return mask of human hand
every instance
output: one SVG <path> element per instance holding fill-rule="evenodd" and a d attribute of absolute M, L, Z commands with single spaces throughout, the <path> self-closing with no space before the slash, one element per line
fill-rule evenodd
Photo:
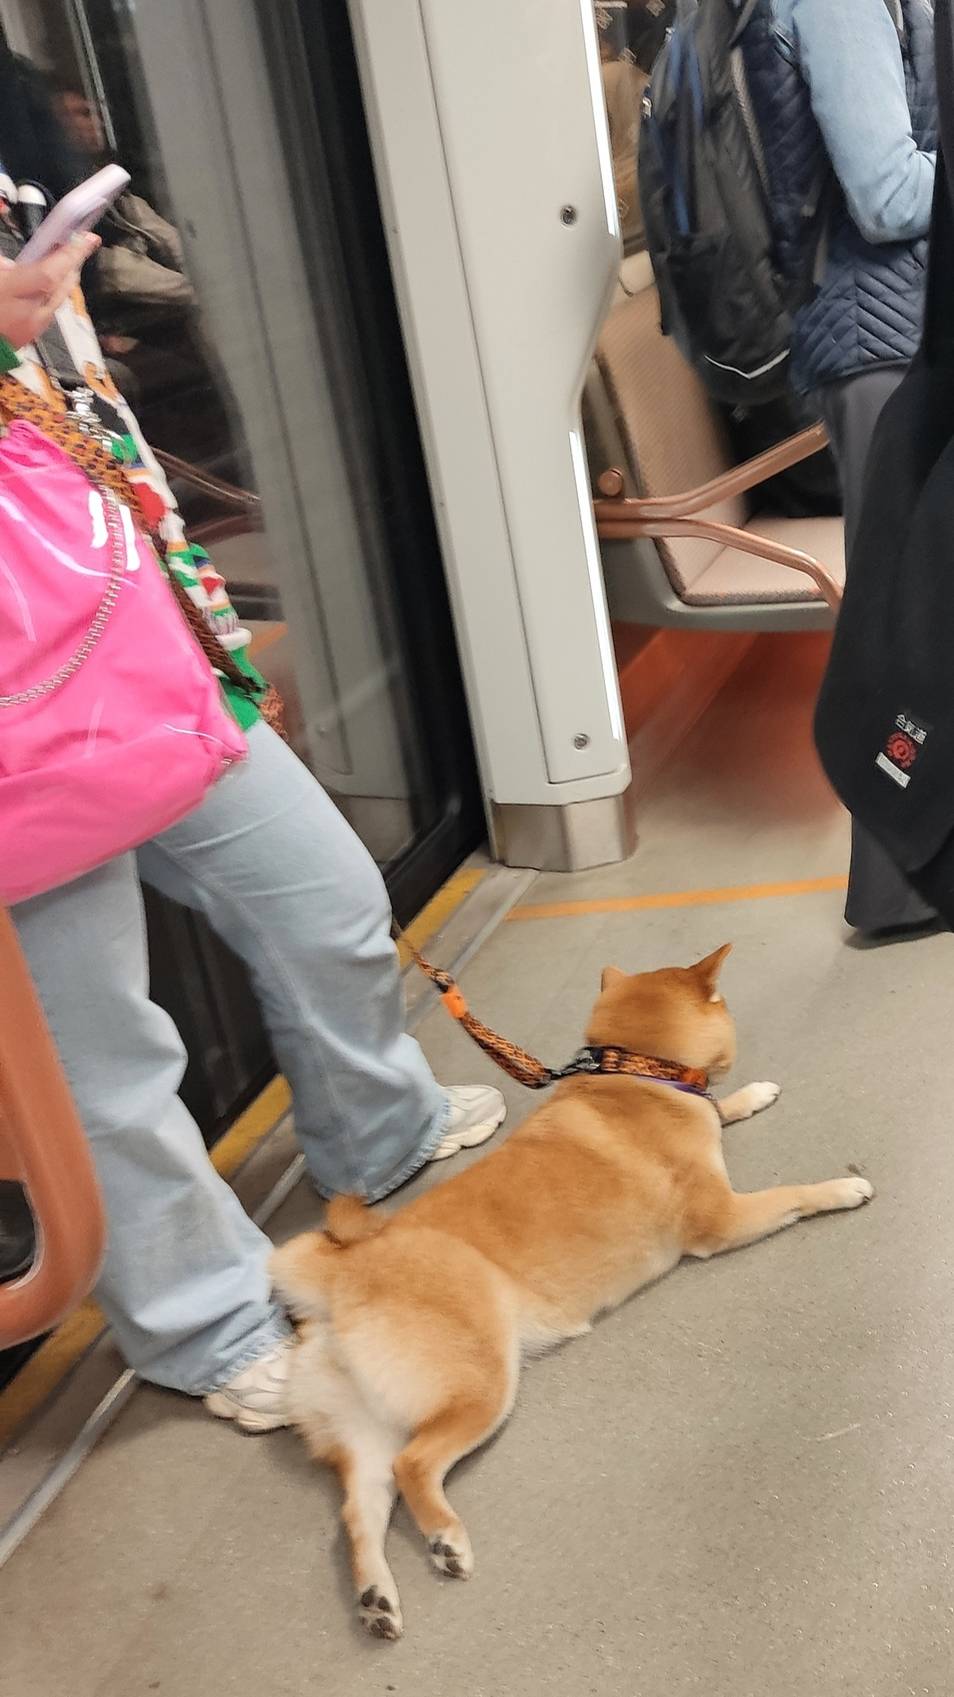
<path fill-rule="evenodd" d="M 0 335 L 17 350 L 33 341 L 45 331 L 59 307 L 77 284 L 82 266 L 100 244 L 100 237 L 87 233 L 75 237 L 67 244 L 35 263 L 22 265 L 0 258 Z"/>

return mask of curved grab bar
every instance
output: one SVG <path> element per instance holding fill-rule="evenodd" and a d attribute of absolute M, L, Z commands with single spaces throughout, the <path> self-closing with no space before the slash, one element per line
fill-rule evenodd
<path fill-rule="evenodd" d="M 837 613 L 841 607 L 842 593 L 841 588 L 826 567 L 806 553 L 769 540 L 754 532 L 744 531 L 732 526 L 694 518 L 677 519 L 633 518 L 617 524 L 601 521 L 598 527 L 599 536 L 605 540 L 632 538 L 638 536 L 661 539 L 674 536 L 699 537 L 716 541 L 723 547 L 735 549 L 800 572 L 809 577 L 831 609 Z"/>
<path fill-rule="evenodd" d="M 726 473 L 682 494 L 656 497 L 625 497 L 625 474 L 617 467 L 608 468 L 599 476 L 592 508 L 601 540 L 687 536 L 706 538 L 808 575 L 833 612 L 839 612 L 843 591 L 826 567 L 806 553 L 711 518 L 698 517 L 722 502 L 754 489 L 770 477 L 812 456 L 828 444 L 826 428 L 818 423 Z"/>
<path fill-rule="evenodd" d="M 698 487 L 681 493 L 660 496 L 624 498 L 625 480 L 623 472 L 617 467 L 608 468 L 598 477 L 597 486 L 602 499 L 594 500 L 599 516 L 611 517 L 611 508 L 615 508 L 621 517 L 627 511 L 637 512 L 660 519 L 692 516 L 755 488 L 779 473 L 815 455 L 828 445 L 829 437 L 824 425 L 816 424 L 806 429 Z"/>

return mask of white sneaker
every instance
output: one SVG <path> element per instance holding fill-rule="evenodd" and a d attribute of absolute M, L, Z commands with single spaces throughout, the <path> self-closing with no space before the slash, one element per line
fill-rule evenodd
<path fill-rule="evenodd" d="M 267 1432 L 290 1424 L 287 1394 L 291 1352 L 294 1340 L 288 1337 L 273 1351 L 257 1359 L 227 1384 L 204 1399 L 205 1408 L 216 1417 L 234 1421 L 246 1432 Z"/>
<path fill-rule="evenodd" d="M 506 1117 L 507 1108 L 501 1092 L 494 1088 L 482 1086 L 457 1086 L 446 1088 L 446 1094 L 452 1109 L 447 1131 L 430 1159 L 435 1162 L 457 1155 L 462 1149 L 477 1147 L 490 1139 Z"/>

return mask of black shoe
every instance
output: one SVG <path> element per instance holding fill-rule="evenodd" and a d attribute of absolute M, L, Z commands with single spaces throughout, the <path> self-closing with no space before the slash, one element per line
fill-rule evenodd
<path fill-rule="evenodd" d="M 28 1272 L 34 1260 L 36 1244 L 34 1220 L 24 1189 L 18 1182 L 0 1180 L 0 1284 L 13 1281 Z"/>
<path fill-rule="evenodd" d="M 909 923 L 882 927 L 871 930 L 854 929 L 849 940 L 851 946 L 858 949 L 875 948 L 903 942 L 911 942 L 934 936 L 949 929 L 947 923 L 938 914 Z"/>

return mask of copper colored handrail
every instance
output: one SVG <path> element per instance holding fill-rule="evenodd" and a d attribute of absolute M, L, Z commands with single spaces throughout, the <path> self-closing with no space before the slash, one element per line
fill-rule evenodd
<path fill-rule="evenodd" d="M 165 451 L 154 449 L 154 456 L 168 476 L 185 482 L 198 491 L 219 500 L 224 504 L 252 512 L 261 508 L 261 499 L 257 494 L 225 480 Z"/>
<path fill-rule="evenodd" d="M 837 612 L 841 606 L 842 594 L 840 587 L 826 568 L 810 555 L 771 541 L 753 532 L 744 531 L 732 526 L 696 519 L 634 519 L 616 525 L 603 523 L 599 525 L 599 536 L 606 540 L 639 536 L 662 539 L 673 535 L 706 538 L 800 572 L 811 578 L 830 607 Z"/>
<path fill-rule="evenodd" d="M 37 1251 L 33 1266 L 23 1277 L 0 1286 L 0 1349 L 22 1342 L 55 1326 L 87 1295 L 97 1277 L 105 1242 L 105 1218 L 88 1146 L 9 915 L 0 908 L 0 1170 L 23 1181 L 36 1219 Z"/>
<path fill-rule="evenodd" d="M 168 477 L 184 483 L 199 493 L 219 502 L 231 511 L 223 516 L 208 518 L 189 524 L 189 534 L 192 541 L 201 546 L 214 547 L 217 543 L 239 536 L 259 532 L 264 529 L 260 497 L 254 493 L 224 480 L 164 451 L 154 450 L 155 457 Z"/>
<path fill-rule="evenodd" d="M 842 601 L 842 590 L 828 569 L 810 555 L 735 526 L 694 516 L 757 487 L 775 474 L 806 459 L 826 446 L 829 439 L 823 425 L 815 425 L 751 460 L 693 490 L 673 496 L 634 498 L 624 496 L 625 479 L 622 471 L 611 467 L 597 478 L 600 495 L 594 499 L 593 507 L 599 537 L 604 540 L 685 536 L 709 539 L 797 571 L 811 578 L 829 606 L 837 613 Z"/>
<path fill-rule="evenodd" d="M 829 444 L 824 425 L 816 424 L 699 487 L 681 494 L 631 499 L 625 503 L 658 518 L 688 517 L 749 491 L 775 475 L 811 457 Z M 617 468 L 611 468 L 599 475 L 598 486 L 600 493 L 616 506 L 622 501 L 625 484 L 624 474 Z M 606 503 L 596 500 L 597 508 Z"/>
<path fill-rule="evenodd" d="M 240 536 L 260 533 L 265 529 L 260 514 L 251 509 L 241 513 L 234 513 L 189 524 L 188 534 L 191 541 L 205 548 L 214 549 L 217 544 Z M 230 589 L 234 590 L 236 586 L 230 578 Z"/>

